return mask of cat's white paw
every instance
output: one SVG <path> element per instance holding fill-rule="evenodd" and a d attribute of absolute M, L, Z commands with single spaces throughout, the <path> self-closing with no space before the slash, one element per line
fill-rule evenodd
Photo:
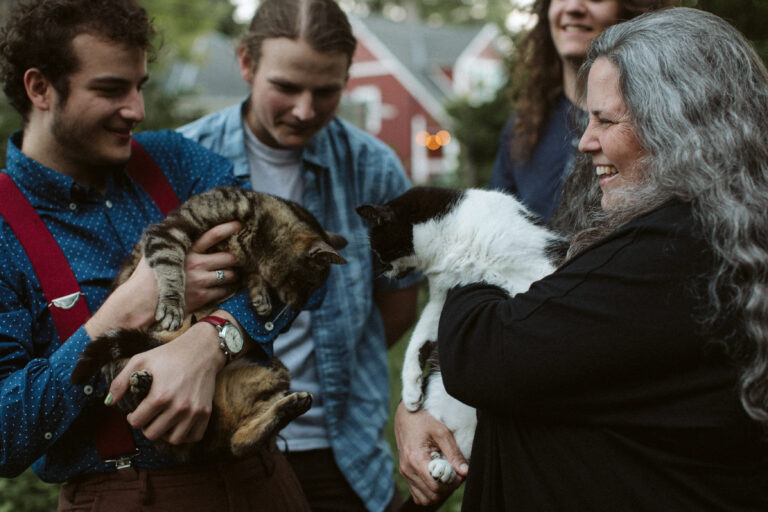
<path fill-rule="evenodd" d="M 435 480 L 445 484 L 450 484 L 455 479 L 456 474 L 449 462 L 438 452 L 431 452 L 432 459 L 428 465 L 428 469 L 431 475 Z"/>
<path fill-rule="evenodd" d="M 406 385 L 404 384 L 402 392 L 402 399 L 403 403 L 408 410 L 412 412 L 418 411 L 421 407 L 423 402 L 423 395 L 421 391 L 421 380 L 419 377 L 419 383 L 415 385 Z"/>

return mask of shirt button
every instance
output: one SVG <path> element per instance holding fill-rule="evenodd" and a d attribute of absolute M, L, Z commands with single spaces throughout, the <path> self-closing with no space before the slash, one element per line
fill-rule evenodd
<path fill-rule="evenodd" d="M 77 208 L 77 204 L 73 202 L 69 204 L 69 208 L 71 211 L 75 211 Z"/>
<path fill-rule="evenodd" d="M 105 204 L 108 209 L 111 209 L 113 205 L 111 201 L 110 200 L 106 200 Z"/>
<path fill-rule="evenodd" d="M 274 329 L 274 325 L 273 323 L 268 321 L 264 324 L 264 328 L 268 331 L 272 331 Z"/>
<path fill-rule="evenodd" d="M 84 394 L 89 395 L 91 395 L 93 392 L 93 387 L 90 385 L 85 385 L 83 389 Z"/>
<path fill-rule="evenodd" d="M 53 436 L 51 432 L 46 432 L 44 435 L 44 439 L 47 440 L 51 440 Z"/>

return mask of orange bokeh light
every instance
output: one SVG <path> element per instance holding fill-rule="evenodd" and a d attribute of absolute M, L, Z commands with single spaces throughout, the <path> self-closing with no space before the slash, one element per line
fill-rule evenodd
<path fill-rule="evenodd" d="M 415 141 L 418 145 L 427 147 L 430 150 L 434 151 L 451 142 L 451 136 L 449 132 L 445 130 L 440 130 L 435 134 L 431 134 L 426 131 L 421 131 L 415 135 Z"/>

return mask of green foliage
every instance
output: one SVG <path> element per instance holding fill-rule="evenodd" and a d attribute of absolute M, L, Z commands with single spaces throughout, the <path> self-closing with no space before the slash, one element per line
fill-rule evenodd
<path fill-rule="evenodd" d="M 0 91 L 0 169 L 5 167 L 5 157 L 7 145 L 7 140 L 11 133 L 20 129 L 21 127 L 21 118 L 17 112 L 10 106 L 4 94 Z"/>
<path fill-rule="evenodd" d="M 498 145 L 499 136 L 510 113 L 509 100 L 506 91 L 508 87 L 502 87 L 496 94 L 493 100 L 480 104 L 474 104 L 465 99 L 457 99 L 446 106 L 448 112 L 454 119 L 453 134 L 459 141 L 461 145 L 460 167 L 463 178 L 463 186 L 486 187 L 489 181 Z"/>
<path fill-rule="evenodd" d="M 49 512 L 56 509 L 60 485 L 56 484 L 47 484 L 42 481 L 29 469 L 15 479 L 0 479 L 0 512 Z"/>
<path fill-rule="evenodd" d="M 411 328 L 388 352 L 390 383 L 390 420 L 385 432 L 393 453 L 395 461 L 395 481 L 402 497 L 406 499 L 409 495 L 408 486 L 398 470 L 398 457 L 393 425 L 395 411 L 401 399 L 402 384 L 401 379 L 402 365 L 406 348 L 412 332 Z M 462 485 L 453 493 L 439 509 L 439 512 L 460 512 L 464 486 Z M 419 311 L 421 311 L 428 301 L 428 283 L 423 282 L 419 290 Z"/>
<path fill-rule="evenodd" d="M 159 34 L 159 42 L 163 53 L 168 57 L 174 58 L 179 57 L 188 59 L 195 39 L 201 34 L 214 30 L 232 36 L 237 35 L 242 27 L 235 22 L 233 16 L 236 7 L 227 0 L 139 0 L 148 12 Z"/>
<path fill-rule="evenodd" d="M 416 19 L 421 19 L 433 24 L 449 23 L 453 24 L 460 23 L 495 22 L 502 25 L 507 14 L 511 11 L 513 2 L 509 0 L 361 0 L 338 0 L 342 5 L 351 6 L 363 6 L 370 12 L 396 18 L 405 17 Z"/>
<path fill-rule="evenodd" d="M 729 22 L 739 30 L 745 37 L 751 41 L 764 63 L 768 64 L 768 32 L 765 27 L 768 20 L 768 0 L 682 0 L 682 5 L 698 8 L 713 13 Z"/>

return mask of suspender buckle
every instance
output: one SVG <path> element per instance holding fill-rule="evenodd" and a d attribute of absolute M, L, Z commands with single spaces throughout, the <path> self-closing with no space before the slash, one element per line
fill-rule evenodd
<path fill-rule="evenodd" d="M 80 297 L 86 295 L 82 292 L 78 291 L 73 293 L 53 299 L 48 305 L 49 308 L 56 307 L 66 310 L 72 309 L 76 304 L 80 298 Z"/>
<path fill-rule="evenodd" d="M 132 454 L 119 456 L 115 458 L 109 459 L 105 459 L 104 462 L 108 464 L 114 464 L 115 469 L 120 470 L 124 469 L 131 468 L 133 463 L 133 459 L 140 454 L 140 450 L 136 449 L 136 451 Z"/>

